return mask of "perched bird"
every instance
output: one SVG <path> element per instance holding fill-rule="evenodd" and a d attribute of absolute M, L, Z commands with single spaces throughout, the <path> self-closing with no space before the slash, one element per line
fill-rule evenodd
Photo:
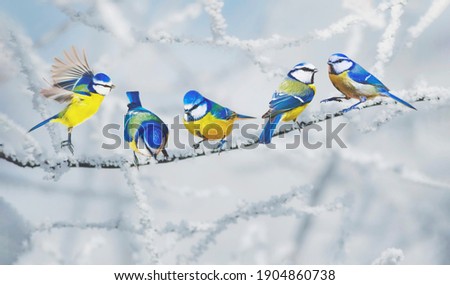
<path fill-rule="evenodd" d="M 124 138 L 133 151 L 135 163 L 137 167 L 139 163 L 136 153 L 146 156 L 155 158 L 161 151 L 165 157 L 169 157 L 165 149 L 168 139 L 169 131 L 167 125 L 156 115 L 150 111 L 142 107 L 138 91 L 130 91 L 126 93 L 129 99 L 128 110 L 124 118 Z"/>
<path fill-rule="evenodd" d="M 264 144 L 269 144 L 275 129 L 280 120 L 285 121 L 283 122 L 293 121 L 301 127 L 297 120 L 297 118 L 304 110 L 313 99 L 315 94 L 314 75 L 318 71 L 316 67 L 310 63 L 302 62 L 293 67 L 279 86 L 278 90 L 274 93 L 270 102 L 269 103 L 269 110 L 261 118 L 268 118 L 268 119 L 259 138 L 259 143 Z"/>
<path fill-rule="evenodd" d="M 109 94 L 114 87 L 109 76 L 103 73 L 94 74 L 88 63 L 84 50 L 82 58 L 77 54 L 76 48 L 72 47 L 71 53 L 64 52 L 65 58 L 65 63 L 62 59 L 55 58 L 55 62 L 52 68 L 52 83 L 50 88 L 41 90 L 41 94 L 47 98 L 53 99 L 61 103 L 69 102 L 66 108 L 57 114 L 32 127 L 29 131 L 30 132 L 50 122 L 55 122 L 60 123 L 68 128 L 68 140 L 61 142 L 61 147 L 67 146 L 73 154 L 73 145 L 71 139 L 72 129 L 89 118 L 97 112 L 105 96 Z"/>
<path fill-rule="evenodd" d="M 341 111 L 343 112 L 347 112 L 351 110 L 368 99 L 372 99 L 378 96 L 389 97 L 402 104 L 412 109 L 416 110 L 416 108 L 407 102 L 390 93 L 388 88 L 379 80 L 365 69 L 342 53 L 337 53 L 330 56 L 328 60 L 329 73 L 329 77 L 332 83 L 340 92 L 344 94 L 344 97 L 334 97 L 323 100 L 320 102 L 335 101 L 341 102 L 343 98 L 347 100 L 352 98 L 360 100 L 359 102 Z"/>
<path fill-rule="evenodd" d="M 194 145 L 196 149 L 201 142 L 208 140 L 220 140 L 218 147 L 220 150 L 226 141 L 225 139 L 231 132 L 234 121 L 240 119 L 254 119 L 254 117 L 239 114 L 208 99 L 195 90 L 191 90 L 186 93 L 184 97 L 184 114 L 183 121 L 185 126 L 190 133 L 201 138 L 201 141 Z"/>

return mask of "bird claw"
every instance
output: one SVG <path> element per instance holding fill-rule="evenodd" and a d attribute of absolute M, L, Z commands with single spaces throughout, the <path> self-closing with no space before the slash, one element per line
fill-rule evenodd
<path fill-rule="evenodd" d="M 192 145 L 194 149 L 198 149 L 200 145 L 199 143 L 196 143 Z"/>
<path fill-rule="evenodd" d="M 296 123 L 298 127 L 299 130 L 302 130 L 306 125 L 306 123 L 302 122 L 304 121 L 300 122 L 296 121 Z"/>
<path fill-rule="evenodd" d="M 61 144 L 61 148 L 66 147 L 67 147 L 72 154 L 73 156 L 74 152 L 74 145 L 70 142 L 72 141 L 66 140 L 64 141 L 62 141 Z"/>
<path fill-rule="evenodd" d="M 225 150 L 224 145 L 225 147 L 225 143 L 228 141 L 226 140 L 221 140 L 218 144 L 218 146 L 214 149 L 217 150 L 218 154 L 220 155 L 221 152 Z"/>

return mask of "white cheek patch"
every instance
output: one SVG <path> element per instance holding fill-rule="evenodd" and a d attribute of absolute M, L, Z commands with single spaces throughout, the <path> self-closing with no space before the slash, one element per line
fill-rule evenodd
<path fill-rule="evenodd" d="M 108 95 L 110 92 L 111 88 L 100 85 L 95 85 L 94 83 L 93 87 L 96 92 L 97 93 L 103 95 Z"/>
<path fill-rule="evenodd" d="M 201 104 L 203 105 L 200 105 L 196 108 L 190 112 L 190 113 L 195 120 L 197 120 L 205 116 L 207 111 L 207 105 L 205 104 Z"/>
<path fill-rule="evenodd" d="M 345 60 L 344 61 L 335 63 L 333 65 L 334 71 L 338 74 L 339 74 L 345 71 L 350 69 L 352 66 L 353 65 L 352 62 Z"/>
<path fill-rule="evenodd" d="M 292 71 L 291 76 L 292 76 L 299 81 L 304 83 L 306 84 L 310 84 L 312 80 L 312 72 L 308 72 L 303 70 L 297 70 L 293 72 Z"/>

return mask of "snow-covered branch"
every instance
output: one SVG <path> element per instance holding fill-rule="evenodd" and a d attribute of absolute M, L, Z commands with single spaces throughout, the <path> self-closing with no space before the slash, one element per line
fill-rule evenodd
<path fill-rule="evenodd" d="M 57 158 L 36 160 L 32 158 L 20 158 L 15 153 L 6 151 L 4 146 L 0 144 L 0 158 L 15 165 L 26 168 L 31 168 L 42 167 L 48 169 L 54 169 L 62 167 L 75 168 L 91 168 L 114 169 L 119 169 L 126 165 L 134 167 L 133 163 L 125 156 L 107 158 L 101 157 Z M 303 122 L 301 129 L 296 124 L 289 128 L 284 128 L 273 135 L 280 136 L 291 132 L 300 130 L 309 126 L 345 115 L 340 111 L 333 113 L 327 113 L 315 114 Z M 192 150 L 175 154 L 169 154 L 169 158 L 163 158 L 141 162 L 138 166 L 161 164 L 168 163 L 205 156 L 209 153 L 218 153 L 217 149 L 209 152 L 196 152 Z M 441 93 L 423 92 L 416 90 L 403 91 L 409 93 L 411 98 L 416 98 L 410 102 L 435 102 L 450 99 L 450 90 L 442 88 L 437 88 Z M 238 145 L 234 145 L 229 148 L 222 151 L 221 153 L 240 149 L 247 149 L 258 144 L 258 141 L 250 141 Z M 366 103 L 361 109 L 384 105 L 392 105 L 397 103 L 392 101 L 378 100 L 373 100 Z M 404 113 L 410 111 L 405 109 L 399 109 L 397 113 Z M 433 92 L 434 88 L 428 88 Z"/>
<path fill-rule="evenodd" d="M 249 220 L 261 216 L 269 216 L 273 217 L 290 216 L 298 218 L 303 217 L 306 215 L 318 215 L 325 212 L 335 211 L 342 208 L 342 204 L 337 201 L 329 205 L 323 205 L 314 207 L 303 205 L 300 207 L 285 207 L 285 205 L 295 199 L 300 199 L 304 198 L 305 194 L 311 191 L 311 187 L 299 187 L 280 195 L 270 197 L 268 200 L 246 204 L 234 211 L 221 217 L 214 222 L 213 225 L 203 238 L 198 241 L 191 249 L 191 254 L 186 257 L 179 257 L 180 261 L 186 261 L 190 263 L 195 262 L 207 251 L 211 244 L 216 243 L 216 237 L 230 226 L 242 220 Z"/>

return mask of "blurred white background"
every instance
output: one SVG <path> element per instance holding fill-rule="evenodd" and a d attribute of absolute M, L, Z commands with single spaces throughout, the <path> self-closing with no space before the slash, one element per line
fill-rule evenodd
<path fill-rule="evenodd" d="M 1 159 L 0 188 L 0 263 L 31 264 L 128 264 L 154 262 L 164 263 L 237 264 L 369 264 L 373 263 L 450 264 L 450 156 L 449 99 L 450 12 L 448 0 L 412 1 L 295 1 L 256 0 L 238 1 L 205 1 L 141 1 L 85 0 L 25 1 L 3 0 L 0 4 L 0 87 L 0 141 L 3 151 L 21 156 L 28 153 L 56 160 L 68 157 L 67 151 L 56 153 L 48 130 L 42 128 L 27 136 L 24 132 L 40 121 L 62 109 L 58 103 L 40 98 L 36 91 L 45 86 L 53 60 L 72 46 L 86 50 L 89 62 L 95 71 L 109 74 L 117 87 L 105 100 L 98 114 L 74 130 L 75 157 L 133 158 L 130 149 L 103 150 L 101 144 L 111 142 L 102 135 L 102 128 L 109 123 L 121 124 L 127 108 L 126 90 L 140 90 L 142 103 L 168 123 L 183 112 L 182 99 L 187 90 L 196 89 L 206 96 L 241 113 L 259 117 L 268 109 L 268 101 L 285 73 L 298 62 L 309 61 L 318 67 L 316 97 L 299 119 L 307 120 L 313 114 L 337 111 L 355 102 L 319 104 L 320 100 L 338 94 L 328 79 L 326 62 L 330 53 L 343 52 L 379 77 L 394 93 L 411 102 L 423 95 L 432 101 L 413 103 L 419 111 L 414 112 L 395 104 L 354 111 L 332 122 L 348 122 L 341 136 L 348 148 L 284 149 L 297 133 L 293 132 L 283 138 L 274 138 L 275 150 L 262 146 L 252 150 L 238 150 L 165 164 L 144 166 L 138 172 L 134 169 L 65 169 L 51 170 L 22 168 Z M 66 130 L 57 124 L 55 140 L 66 136 Z M 313 139 L 324 142 L 324 133 L 317 133 Z M 171 145 L 168 152 L 180 152 Z M 276 199 L 285 194 L 289 201 Z"/>

